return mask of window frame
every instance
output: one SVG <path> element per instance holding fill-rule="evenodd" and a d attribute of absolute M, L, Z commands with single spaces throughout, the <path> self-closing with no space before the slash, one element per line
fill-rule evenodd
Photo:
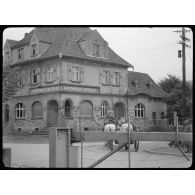
<path fill-rule="evenodd" d="M 102 117 L 106 117 L 108 114 L 108 103 L 105 101 L 103 101 L 100 107 L 101 111 L 100 109 L 100 116 Z"/>
<path fill-rule="evenodd" d="M 118 72 L 114 71 L 112 75 L 112 85 L 117 86 L 121 85 L 120 84 L 120 72 Z M 115 83 L 113 82 L 116 81 Z"/>
<path fill-rule="evenodd" d="M 72 118 L 73 116 L 73 104 L 72 100 L 68 99 L 67 99 L 64 104 L 64 112 L 65 118 Z M 68 102 L 70 106 L 69 109 L 68 113 L 66 109 L 66 107 L 67 109 L 66 104 Z M 69 113 L 68 115 L 66 114 Z"/>
<path fill-rule="evenodd" d="M 47 82 L 53 82 L 54 80 L 54 68 L 52 67 L 48 67 L 47 72 Z"/>
<path fill-rule="evenodd" d="M 96 43 L 93 43 L 93 56 L 96 57 L 100 57 L 100 45 Z"/>
<path fill-rule="evenodd" d="M 6 63 L 10 62 L 10 53 L 11 52 L 7 51 L 5 53 L 5 61 Z"/>
<path fill-rule="evenodd" d="M 136 104 L 134 108 L 134 112 L 135 118 L 145 118 L 145 106 L 143 104 L 139 103 L 137 104 Z"/>
<path fill-rule="evenodd" d="M 161 119 L 164 119 L 165 117 L 165 112 L 163 110 L 160 114 Z"/>
<path fill-rule="evenodd" d="M 31 47 L 31 57 L 36 57 L 38 54 L 38 45 L 36 44 L 32 44 Z M 34 53 L 35 50 L 35 55 Z M 34 46 L 35 46 L 35 47 L 34 48 Z"/>
<path fill-rule="evenodd" d="M 18 119 L 25 119 L 26 115 L 26 109 L 23 103 L 18 103 L 17 105 L 16 103 L 15 112 L 15 118 Z"/>
<path fill-rule="evenodd" d="M 72 65 L 71 70 L 72 68 L 71 72 L 72 71 L 71 75 L 72 73 L 72 79 L 70 79 L 74 82 L 80 82 L 81 80 L 80 75 L 81 73 L 80 66 L 74 65 Z"/>
<path fill-rule="evenodd" d="M 103 83 L 102 81 L 103 85 L 110 85 L 110 81 L 111 77 L 110 79 L 111 74 L 110 76 L 110 71 L 107 70 L 103 70 L 102 73 L 102 79 Z"/>
<path fill-rule="evenodd" d="M 19 48 L 18 51 L 18 60 L 23 60 L 24 58 L 24 48 Z"/>
<path fill-rule="evenodd" d="M 32 85 L 36 85 L 36 84 L 40 83 L 39 75 L 40 73 L 40 68 L 32 68 L 31 71 L 31 83 Z M 36 82 L 34 82 L 35 80 L 36 77 Z"/>

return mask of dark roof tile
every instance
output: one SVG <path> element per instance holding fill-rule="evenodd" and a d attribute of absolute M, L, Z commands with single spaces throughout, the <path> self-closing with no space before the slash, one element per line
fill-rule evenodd
<path fill-rule="evenodd" d="M 166 93 L 160 88 L 160 86 L 155 83 L 149 75 L 145 73 L 135 72 L 129 71 L 128 74 L 128 94 L 131 95 L 145 94 L 152 97 L 162 98 L 164 97 Z M 150 87 L 147 86 L 147 84 L 150 84 Z"/>
<path fill-rule="evenodd" d="M 51 43 L 46 51 L 39 57 L 36 59 L 42 59 L 59 55 L 61 53 L 65 56 L 69 56 L 77 58 L 81 58 L 98 61 L 110 63 L 114 64 L 118 64 L 122 65 L 126 67 L 131 67 L 132 65 L 130 64 L 115 53 L 112 49 L 108 47 L 108 59 L 94 57 L 85 55 L 78 43 L 78 40 L 84 36 L 87 36 L 88 33 L 93 31 L 89 28 L 83 27 L 66 27 L 54 28 L 50 28 L 44 27 L 46 28 L 39 27 L 41 28 L 37 28 L 33 29 L 30 33 L 27 33 L 25 37 L 14 45 L 14 47 L 18 47 L 24 44 L 25 44 L 29 43 L 33 34 L 34 33 L 35 33 L 40 41 L 44 41 L 50 43 Z"/>

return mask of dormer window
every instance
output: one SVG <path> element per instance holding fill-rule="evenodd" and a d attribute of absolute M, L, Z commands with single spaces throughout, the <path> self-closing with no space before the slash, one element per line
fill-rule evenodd
<path fill-rule="evenodd" d="M 19 50 L 18 48 L 18 59 L 20 60 L 24 59 L 24 48 L 20 48 Z"/>
<path fill-rule="evenodd" d="M 33 57 L 37 56 L 37 44 L 33 44 L 31 47 L 31 56 Z"/>
<path fill-rule="evenodd" d="M 146 85 L 148 89 L 150 89 L 152 85 L 152 82 L 148 83 Z"/>
<path fill-rule="evenodd" d="M 149 90 L 150 88 L 150 83 L 147 83 L 146 85 Z"/>
<path fill-rule="evenodd" d="M 138 80 L 136 79 L 137 80 L 132 80 L 131 83 L 134 87 L 138 87 Z"/>
<path fill-rule="evenodd" d="M 100 57 L 100 45 L 98 44 L 93 44 L 93 56 L 98 57 Z"/>
<path fill-rule="evenodd" d="M 6 52 L 5 53 L 5 60 L 7 64 L 10 60 L 10 52 L 8 51 Z"/>

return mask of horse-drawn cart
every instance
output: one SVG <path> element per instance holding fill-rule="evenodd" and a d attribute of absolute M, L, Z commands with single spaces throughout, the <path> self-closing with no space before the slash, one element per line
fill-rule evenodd
<path fill-rule="evenodd" d="M 106 126 L 105 124 L 104 131 L 109 132 L 121 132 L 126 133 L 128 132 L 128 128 L 130 128 L 130 133 L 131 132 L 138 132 L 139 130 L 135 125 L 131 124 L 130 123 L 130 127 L 129 127 L 127 123 L 122 123 L 123 125 L 121 126 L 120 122 L 116 120 L 114 119 L 116 118 L 112 118 L 112 121 L 111 118 L 107 124 Z M 130 144 L 132 145 L 133 143 L 134 147 L 135 152 L 137 152 L 139 148 L 139 141 L 134 140 L 130 140 Z M 108 146 L 109 149 L 113 150 L 113 141 L 111 140 L 109 140 L 106 144 L 105 146 Z M 128 144 L 126 144 L 125 149 L 128 149 Z M 116 144 L 118 144 L 116 140 L 115 143 Z"/>

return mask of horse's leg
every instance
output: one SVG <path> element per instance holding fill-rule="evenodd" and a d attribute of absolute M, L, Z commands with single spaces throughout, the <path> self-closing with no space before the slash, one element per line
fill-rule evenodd
<path fill-rule="evenodd" d="M 114 141 L 110 140 L 110 146 L 112 148 L 110 148 L 112 152 L 113 148 L 113 142 Z"/>

